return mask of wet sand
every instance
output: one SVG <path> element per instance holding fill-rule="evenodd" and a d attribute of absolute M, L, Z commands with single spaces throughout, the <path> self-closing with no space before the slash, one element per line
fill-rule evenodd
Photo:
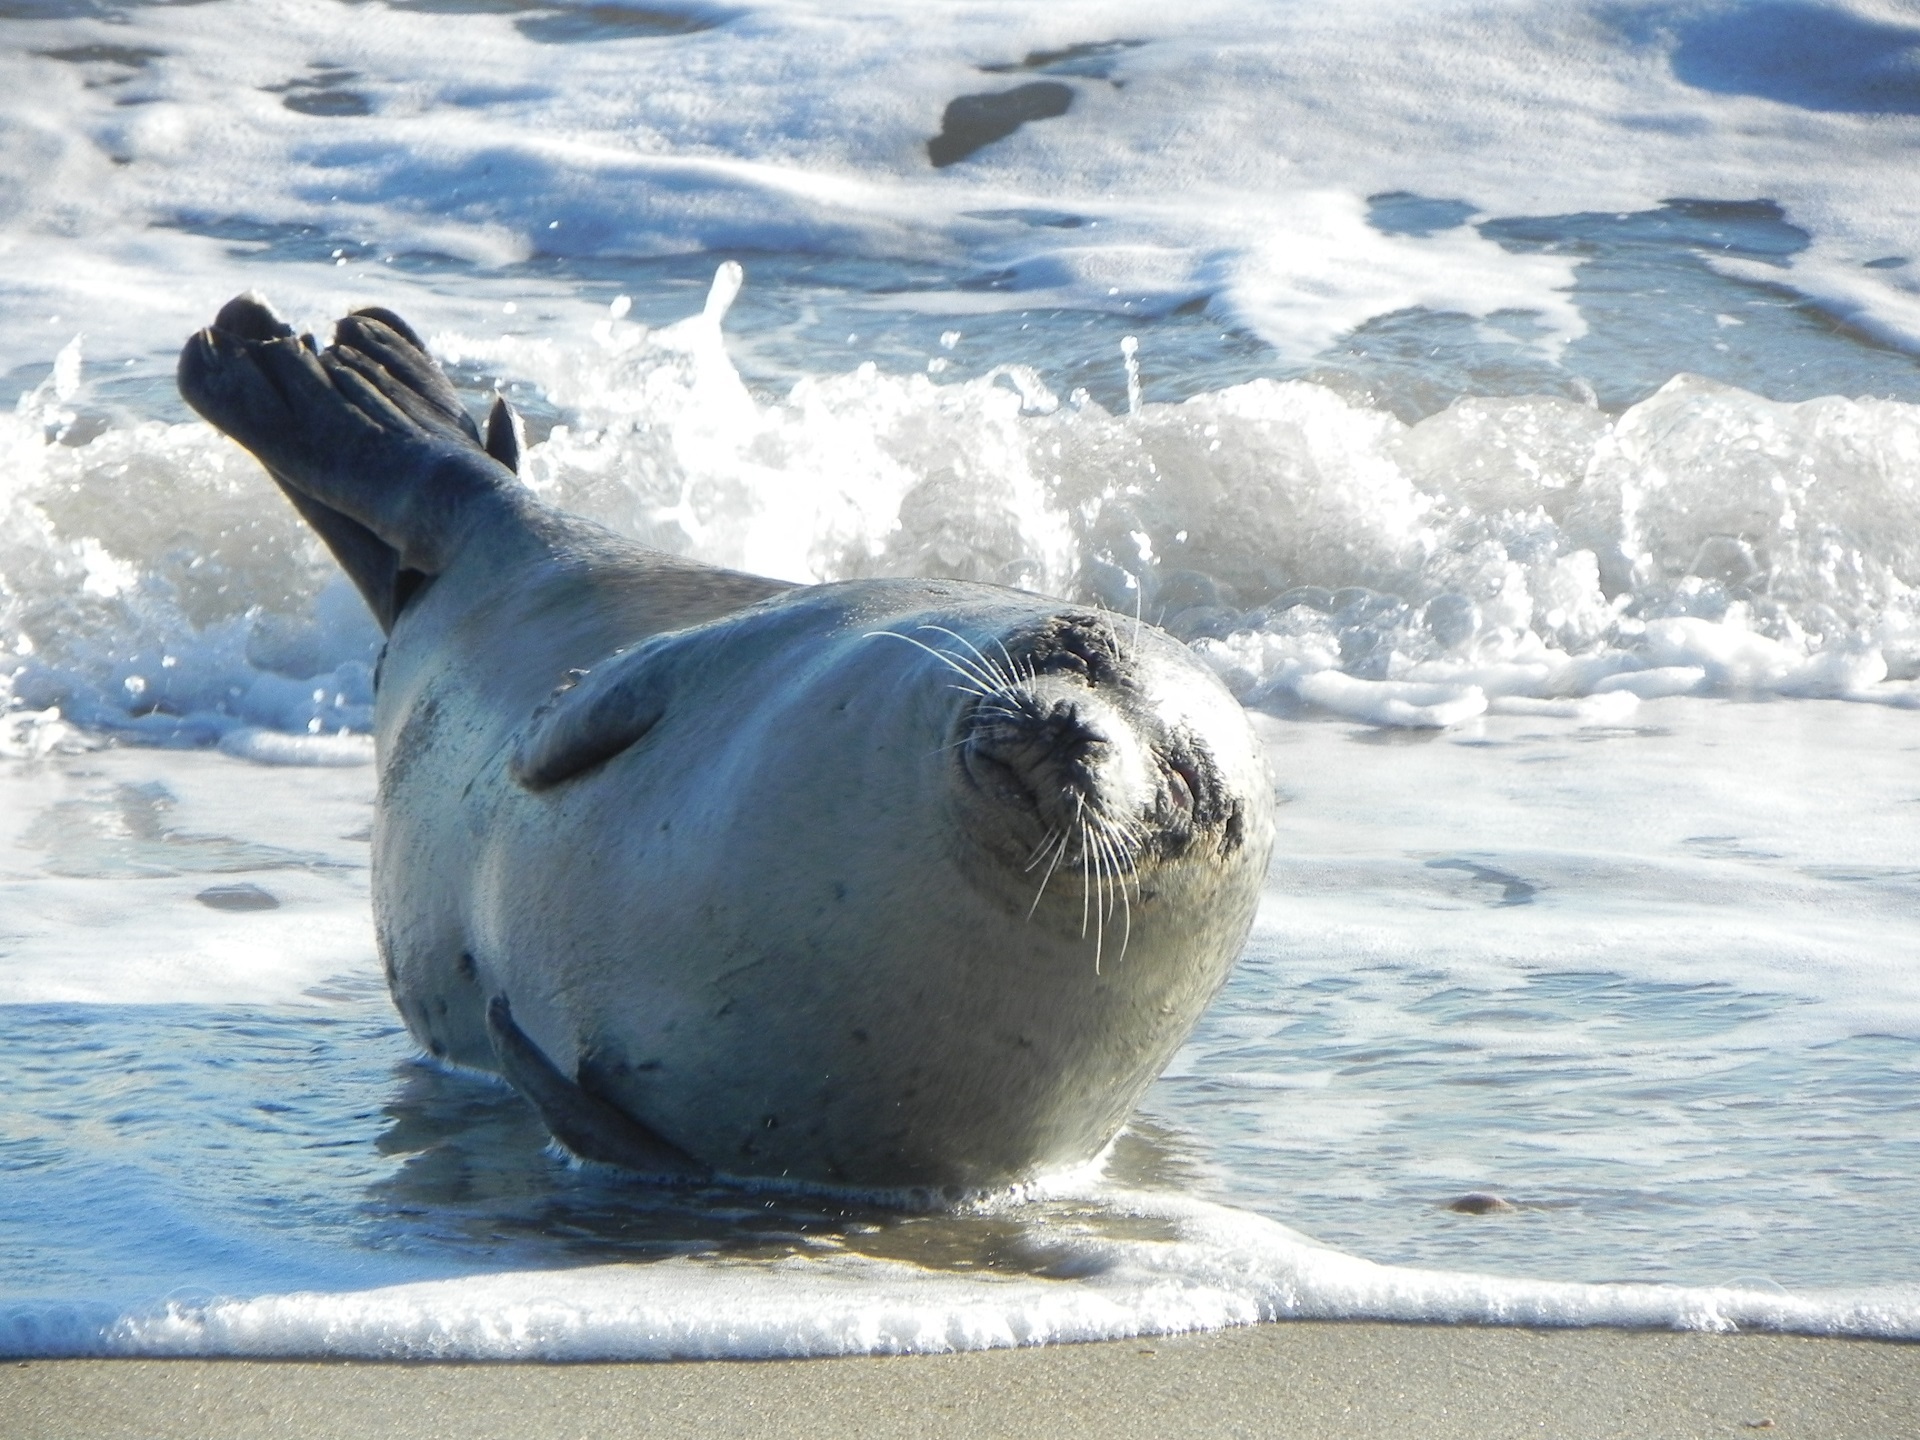
<path fill-rule="evenodd" d="M 944 1436 L 1257 1437 L 1266 1440 L 1348 1437 L 1499 1440 L 1503 1437 L 1833 1437 L 1837 1440 L 1911 1440 L 1920 1433 L 1920 1345 L 1756 1335 L 1297 1323 L 1147 1340 L 926 1357 L 561 1366 L 198 1361 L 30 1361 L 0 1367 L 0 1432 L 14 1440 L 206 1440 L 278 1436 L 573 1440 L 625 1437 Z"/>

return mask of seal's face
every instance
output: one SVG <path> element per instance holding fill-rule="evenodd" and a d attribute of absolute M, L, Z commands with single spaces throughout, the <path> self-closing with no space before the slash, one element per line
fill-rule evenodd
<path fill-rule="evenodd" d="M 953 789 L 962 828 L 990 858 L 967 868 L 976 885 L 1023 892 L 1028 916 L 1079 927 L 1095 944 L 1095 964 L 1125 960 L 1136 903 L 1159 899 L 1168 884 L 1220 886 L 1223 876 L 1263 865 L 1271 788 L 1239 708 L 1160 634 L 1092 613 L 1064 612 L 980 643 L 952 631 L 940 655 L 952 665 L 970 699 L 956 709 L 948 742 L 957 774 Z M 1262 835 L 1257 854 L 1246 853 L 1250 822 Z"/>

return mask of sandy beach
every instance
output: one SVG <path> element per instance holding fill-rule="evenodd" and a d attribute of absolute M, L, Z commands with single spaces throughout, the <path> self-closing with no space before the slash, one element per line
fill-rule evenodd
<path fill-rule="evenodd" d="M 923 1357 L 565 1366 L 162 1361 L 32 1361 L 0 1369 L 0 1431 L 16 1440 L 191 1440 L 280 1436 L 572 1440 L 617 1436 L 990 1436 L 1053 1433 L 1129 1437 L 1473 1437 L 1635 1437 L 1788 1436 L 1801 1440 L 1908 1440 L 1920 1431 L 1920 1345 L 1752 1335 L 1295 1323 L 1134 1341 Z"/>

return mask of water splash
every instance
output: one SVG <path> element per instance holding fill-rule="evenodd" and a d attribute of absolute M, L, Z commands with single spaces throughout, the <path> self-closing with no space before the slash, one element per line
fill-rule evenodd
<path fill-rule="evenodd" d="M 1616 418 L 1562 397 L 1468 398 L 1412 426 L 1313 383 L 1257 380 L 1165 405 L 1140 400 L 1137 345 L 1125 348 L 1129 413 L 1115 417 L 1079 391 L 1063 404 L 1031 371 L 1012 364 L 952 385 L 869 366 L 803 379 L 783 395 L 753 394 L 728 358 L 720 325 L 744 278 L 729 262 L 697 315 L 653 329 L 615 306 L 577 342 L 436 335 L 435 347 L 464 376 L 534 392 L 557 421 L 524 452 L 523 476 L 540 496 L 662 549 L 801 581 L 920 574 L 990 581 L 1099 603 L 1165 626 L 1201 650 L 1248 702 L 1313 705 L 1384 725 L 1443 726 L 1500 705 L 1610 696 L 1609 717 L 1638 697 L 1684 693 L 1812 694 L 1920 705 L 1920 406 L 1833 397 L 1789 405 L 1685 375 Z M 0 426 L 0 671 L 10 711 L 56 715 L 85 732 L 208 745 L 239 729 L 327 736 L 369 728 L 375 631 L 321 550 L 245 455 L 201 425 L 136 422 L 81 436 L 72 427 L 84 386 L 77 340 Z"/>

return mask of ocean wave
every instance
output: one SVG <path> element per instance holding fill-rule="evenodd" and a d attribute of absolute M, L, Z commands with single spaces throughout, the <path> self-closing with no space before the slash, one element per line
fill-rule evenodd
<path fill-rule="evenodd" d="M 654 330 L 612 312 L 575 342 L 436 335 L 434 345 L 458 373 L 536 391 L 551 428 L 526 450 L 523 477 L 541 497 L 662 549 L 804 582 L 909 574 L 986 580 L 1102 604 L 1124 621 L 1157 623 L 1198 647 L 1247 703 L 1307 706 L 1381 725 L 1446 727 L 1492 709 L 1546 705 L 1601 724 L 1619 720 L 1636 699 L 1690 693 L 1833 697 L 1920 706 L 1920 405 L 1834 397 L 1788 404 L 1684 374 L 1616 417 L 1564 397 L 1466 398 L 1413 425 L 1312 382 L 1263 380 L 1111 413 L 1081 391 L 1059 397 L 1031 369 L 1010 363 L 956 384 L 865 366 L 803 379 L 782 396 L 753 393 L 728 358 L 720 326 L 741 274 L 726 265 L 704 312 Z M 75 434 L 84 384 L 77 341 L 0 425 L 0 668 L 9 708 L 98 734 L 163 744 L 214 745 L 238 731 L 334 736 L 368 731 L 378 634 L 349 588 L 250 459 L 203 425 L 146 421 Z"/>

